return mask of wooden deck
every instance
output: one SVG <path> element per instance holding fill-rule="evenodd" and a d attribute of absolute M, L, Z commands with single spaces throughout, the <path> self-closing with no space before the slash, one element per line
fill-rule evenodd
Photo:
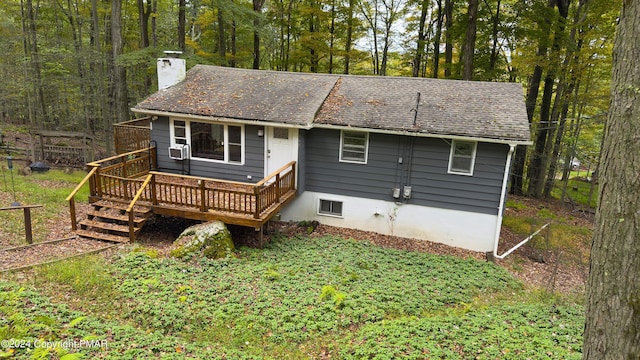
<path fill-rule="evenodd" d="M 88 181 L 90 188 L 89 203 L 109 201 L 123 204 L 123 211 L 129 218 L 129 238 L 132 242 L 135 237 L 135 206 L 143 206 L 149 208 L 155 214 L 206 221 L 219 220 L 227 223 L 259 229 L 296 195 L 295 176 L 295 162 L 290 162 L 257 183 L 248 183 L 173 174 L 154 171 L 156 167 L 156 148 L 145 148 L 88 164 L 91 169 L 85 178 L 67 198 L 70 204 L 71 225 L 73 230 L 77 230 L 77 222 L 75 208 L 75 194 Z"/>

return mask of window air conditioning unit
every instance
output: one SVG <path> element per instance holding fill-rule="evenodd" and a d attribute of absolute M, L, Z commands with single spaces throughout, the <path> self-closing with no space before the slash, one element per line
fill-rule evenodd
<path fill-rule="evenodd" d="M 187 154 L 188 147 L 184 145 L 180 144 L 178 144 L 169 147 L 169 156 L 171 159 L 178 160 L 183 160 L 188 158 L 188 152 Z"/>

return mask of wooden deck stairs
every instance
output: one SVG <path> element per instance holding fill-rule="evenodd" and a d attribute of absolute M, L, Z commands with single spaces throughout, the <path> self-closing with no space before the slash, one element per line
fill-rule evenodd
<path fill-rule="evenodd" d="M 113 242 L 134 242 L 149 217 L 153 214 L 203 221 L 219 220 L 229 224 L 251 227 L 262 232 L 264 224 L 269 220 L 296 196 L 296 161 L 291 161 L 256 183 L 248 183 L 217 179 L 157 172 L 157 156 L 155 146 L 118 155 L 87 164 L 90 171 L 65 200 L 69 202 L 71 228 L 78 236 Z M 89 201 L 93 207 L 82 221 L 76 218 L 75 196 L 85 185 L 89 185 Z"/>
<path fill-rule="evenodd" d="M 78 236 L 112 242 L 126 243 L 130 241 L 131 230 L 135 236 L 141 231 L 145 223 L 152 213 L 152 208 L 142 205 L 135 205 L 132 212 L 133 218 L 132 224 L 133 228 L 131 229 L 129 225 L 129 217 L 126 212 L 128 205 L 122 202 L 101 200 L 92 204 L 93 208 L 87 212 L 87 219 L 82 220 L 78 223 L 79 227 L 76 232 Z"/>

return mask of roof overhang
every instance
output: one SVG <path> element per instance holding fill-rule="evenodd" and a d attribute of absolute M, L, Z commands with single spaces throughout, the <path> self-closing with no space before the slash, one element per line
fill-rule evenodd
<path fill-rule="evenodd" d="M 373 128 L 357 128 L 349 126 L 345 126 L 325 124 L 314 124 L 312 128 L 319 128 L 339 130 L 360 130 L 374 133 L 389 134 L 405 136 L 436 138 L 469 141 L 514 145 L 531 145 L 534 143 L 530 140 L 500 139 L 481 137 L 463 136 L 459 135 L 437 134 L 423 132 L 400 130 L 377 129 Z"/>
<path fill-rule="evenodd" d="M 408 136 L 434 138 L 492 143 L 514 145 L 531 145 L 534 143 L 530 140 L 500 139 L 493 138 L 466 136 L 443 134 L 437 134 L 415 131 L 366 128 L 357 128 L 348 126 L 325 124 L 292 124 L 249 119 L 244 119 L 224 117 L 196 115 L 190 114 L 132 108 L 132 112 L 149 115 L 153 121 L 155 116 L 159 116 L 192 120 L 200 120 L 229 123 L 249 125 L 268 126 L 303 129 L 308 130 L 315 128 L 339 130 L 357 130 L 374 133 Z"/>
<path fill-rule="evenodd" d="M 265 126 L 274 126 L 286 128 L 310 129 L 315 126 L 307 124 L 294 124 L 261 120 L 236 118 L 213 116 L 196 115 L 183 113 L 178 113 L 145 109 L 131 108 L 131 111 L 141 114 L 145 114 L 151 116 L 151 120 L 154 121 L 154 116 L 159 117 L 159 116 L 184 119 L 197 120 L 201 120 L 219 122 L 239 124 Z"/>

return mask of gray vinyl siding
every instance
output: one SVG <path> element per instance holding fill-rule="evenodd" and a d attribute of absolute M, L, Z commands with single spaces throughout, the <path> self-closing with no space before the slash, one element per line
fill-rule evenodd
<path fill-rule="evenodd" d="M 162 171 L 180 173 L 184 170 L 189 170 L 190 175 L 234 181 L 249 182 L 259 182 L 264 176 L 264 138 L 257 135 L 259 129 L 263 129 L 263 127 L 251 125 L 244 125 L 245 137 L 245 160 L 244 165 L 229 164 L 206 161 L 201 161 L 193 159 L 181 161 L 170 159 L 168 156 L 168 150 L 170 143 L 169 119 L 166 117 L 161 117 L 157 120 L 153 121 L 151 137 L 157 144 L 158 170 Z M 187 165 L 190 160 L 190 167 Z M 252 179 L 248 180 L 249 175 Z"/>
<path fill-rule="evenodd" d="M 393 201 L 392 188 L 408 185 L 412 186 L 411 199 L 405 202 L 417 205 L 490 214 L 497 214 L 504 169 L 508 149 L 508 145 L 485 143 L 478 143 L 473 176 L 447 174 L 450 149 L 450 141 L 444 139 L 428 138 L 412 138 L 395 135 L 369 133 L 368 164 L 339 163 L 340 132 L 335 130 L 313 129 L 306 133 L 305 190 L 381 200 Z M 414 141 L 412 159 L 408 151 L 410 141 Z M 399 157 L 403 158 L 402 164 L 398 162 Z"/>
<path fill-rule="evenodd" d="M 303 130 L 298 130 L 298 163 L 296 164 L 297 182 L 297 191 L 299 195 L 305 191 L 306 181 L 306 168 L 304 165 L 306 162 L 307 157 L 306 154 L 306 137 L 307 131 Z"/>

